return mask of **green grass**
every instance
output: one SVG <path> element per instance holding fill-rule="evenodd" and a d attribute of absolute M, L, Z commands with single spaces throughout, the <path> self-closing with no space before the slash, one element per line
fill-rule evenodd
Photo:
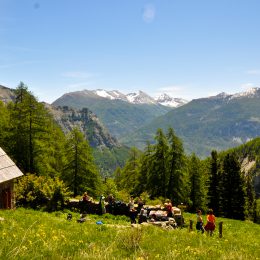
<path fill-rule="evenodd" d="M 73 218 L 71 222 L 66 220 L 67 213 L 56 212 L 52 214 L 30 210 L 20 209 L 8 211 L 0 211 L 0 217 L 5 218 L 0 223 L 0 259 L 118 259 L 225 259 L 260 259 L 260 225 L 255 224 L 248 222 L 244 222 L 226 219 L 216 219 L 224 222 L 223 231 L 223 238 L 219 238 L 217 229 L 213 237 L 209 237 L 205 234 L 199 234 L 195 231 L 189 232 L 187 228 L 172 230 L 164 230 L 160 228 L 152 226 L 139 228 L 131 228 L 128 218 L 120 216 L 116 217 L 107 214 L 103 216 L 88 216 L 88 220 L 82 224 L 75 222 L 79 217 L 79 213 L 73 213 Z M 185 214 L 186 223 L 190 219 L 195 220 L 195 215 Z M 95 224 L 97 220 L 101 220 L 105 224 L 101 225 Z"/>

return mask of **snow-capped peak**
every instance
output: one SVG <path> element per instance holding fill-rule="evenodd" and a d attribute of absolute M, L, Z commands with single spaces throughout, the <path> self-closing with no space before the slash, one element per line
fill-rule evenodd
<path fill-rule="evenodd" d="M 166 94 L 161 94 L 158 98 L 154 98 L 150 96 L 144 92 L 139 90 L 137 93 L 132 93 L 126 94 L 126 95 L 116 90 L 109 91 L 102 89 L 98 89 L 96 90 L 84 90 L 84 94 L 87 95 L 93 95 L 93 94 L 99 97 L 108 99 L 113 100 L 122 100 L 130 103 L 137 104 L 160 104 L 164 106 L 173 107 L 178 107 L 183 105 L 187 103 L 189 101 L 179 98 L 173 98 Z"/>
<path fill-rule="evenodd" d="M 96 95 L 100 96 L 101 97 L 112 99 L 115 99 L 113 96 L 106 91 L 101 89 L 97 89 L 99 90 L 94 91 Z"/>
<path fill-rule="evenodd" d="M 183 105 L 187 103 L 188 103 L 188 101 L 180 98 L 173 98 L 168 95 L 165 93 L 162 94 L 157 98 L 156 99 L 157 102 L 162 105 L 172 107 L 178 107 Z"/>
<path fill-rule="evenodd" d="M 100 97 L 106 98 L 112 100 L 117 99 L 126 100 L 126 99 L 125 95 L 120 92 L 116 90 L 108 91 L 101 89 L 96 89 L 98 90 L 93 90 L 92 92 Z"/>
<path fill-rule="evenodd" d="M 252 87 L 254 88 L 251 88 L 244 92 L 237 93 L 231 96 L 233 97 L 231 97 L 232 99 L 235 98 L 247 97 L 249 98 L 256 97 L 260 97 L 260 88 L 256 87 Z"/>
<path fill-rule="evenodd" d="M 151 97 L 144 92 L 142 91 L 138 91 L 138 93 L 130 93 L 126 95 L 127 99 L 130 103 L 141 104 L 153 104 L 157 102 Z"/>

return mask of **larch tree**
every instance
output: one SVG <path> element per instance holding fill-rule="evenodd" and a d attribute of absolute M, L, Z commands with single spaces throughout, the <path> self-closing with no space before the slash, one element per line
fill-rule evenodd
<path fill-rule="evenodd" d="M 217 151 L 213 150 L 211 153 L 210 165 L 208 183 L 208 207 L 214 210 L 215 215 L 219 215 L 220 207 L 220 202 L 221 198 L 220 196 L 221 182 L 220 169 L 220 165 Z"/>
<path fill-rule="evenodd" d="M 183 146 L 181 140 L 177 137 L 172 128 L 169 128 L 167 135 L 167 137 L 169 148 L 167 158 L 168 183 L 167 184 L 167 198 L 171 199 L 173 203 L 177 205 L 183 202 L 184 197 L 184 193 L 183 189 L 184 185 L 184 175 L 186 166 Z"/>
<path fill-rule="evenodd" d="M 101 179 L 94 161 L 92 154 L 91 149 L 87 141 L 82 134 L 78 128 L 74 128 L 70 133 L 67 140 L 65 148 L 66 158 L 67 162 L 66 162 L 62 177 L 61 177 L 65 182 L 70 187 L 73 192 L 74 196 L 76 196 L 82 193 L 87 190 L 93 195 L 97 195 L 99 191 L 101 183 Z"/>
<path fill-rule="evenodd" d="M 150 169 L 148 177 L 148 181 L 147 185 L 148 191 L 151 195 L 152 198 L 161 196 L 165 198 L 166 198 L 167 194 L 167 183 L 168 179 L 167 172 L 167 162 L 168 146 L 166 137 L 163 132 L 162 129 L 158 129 L 155 137 L 156 143 L 153 147 L 153 154 L 151 157 Z"/>
<path fill-rule="evenodd" d="M 15 91 L 16 95 L 16 99 L 14 103 L 11 103 L 7 106 L 10 112 L 9 133 L 8 137 L 9 143 L 8 150 L 15 160 L 17 164 L 24 172 L 28 172 L 33 173 L 37 172 L 36 163 L 36 158 L 40 152 L 38 144 L 43 141 L 48 134 L 48 123 L 49 117 L 47 112 L 43 104 L 38 102 L 31 92 L 29 92 L 27 86 L 21 82 L 18 87 Z"/>
<path fill-rule="evenodd" d="M 240 164 L 237 157 L 234 153 L 229 153 L 225 155 L 223 162 L 222 183 L 222 189 L 221 204 L 222 210 L 224 217 L 238 219 L 243 220 L 245 217 L 245 188 L 243 176 L 242 177 Z"/>
<path fill-rule="evenodd" d="M 204 174 L 203 173 L 204 169 L 202 161 L 194 154 L 192 154 L 189 161 L 189 173 L 190 193 L 190 199 L 191 203 L 190 207 L 190 211 L 193 212 L 199 209 L 203 210 L 205 209 L 205 205 L 206 191 Z"/>

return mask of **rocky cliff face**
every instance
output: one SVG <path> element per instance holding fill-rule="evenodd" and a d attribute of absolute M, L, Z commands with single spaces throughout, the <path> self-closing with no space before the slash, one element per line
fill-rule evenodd
<path fill-rule="evenodd" d="M 78 110 L 71 108 L 67 106 L 60 107 L 56 107 L 46 104 L 45 105 L 53 116 L 55 120 L 60 126 L 62 128 L 63 132 L 67 133 L 71 131 L 74 127 L 78 127 L 85 136 L 89 142 L 91 146 L 95 148 L 98 147 L 106 147 L 110 148 L 114 147 L 118 147 L 120 146 L 118 142 L 115 138 L 111 136 L 107 129 L 104 127 L 95 114 L 92 113 L 89 109 L 85 108 Z"/>
<path fill-rule="evenodd" d="M 8 88 L 1 85 L 0 86 L 0 101 L 5 102 L 3 103 L 7 103 L 13 101 L 14 101 L 15 97 L 14 92 L 13 90 Z"/>

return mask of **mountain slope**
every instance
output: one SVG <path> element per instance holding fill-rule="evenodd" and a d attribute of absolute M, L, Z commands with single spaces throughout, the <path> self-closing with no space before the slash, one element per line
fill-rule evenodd
<path fill-rule="evenodd" d="M 114 95 L 115 92 L 111 93 L 99 91 L 99 96 L 93 91 L 84 90 L 65 94 L 61 97 L 52 103 L 55 106 L 67 106 L 75 108 L 80 109 L 87 107 L 96 114 L 108 129 L 112 135 L 118 138 L 123 135 L 133 132 L 141 126 L 152 121 L 156 117 L 164 114 L 171 110 L 171 108 L 155 103 L 145 103 L 143 99 L 150 99 L 143 93 L 137 98 L 131 95 L 132 103 L 126 101 L 121 98 L 117 100 L 114 96 L 111 98 L 112 94 Z M 110 98 L 104 97 L 106 95 L 110 94 Z M 117 93 L 118 97 L 120 95 L 118 91 Z M 126 99 L 130 99 L 129 95 Z"/>
<path fill-rule="evenodd" d="M 147 140 L 152 141 L 157 129 L 161 128 L 167 132 L 168 127 L 173 127 L 179 137 L 183 140 L 186 151 L 190 152 L 194 152 L 201 156 L 205 156 L 209 155 L 212 149 L 221 150 L 236 146 L 260 135 L 260 89 L 255 89 L 249 93 L 241 93 L 234 95 L 229 95 L 222 93 L 213 97 L 193 100 L 187 104 L 171 111 L 166 114 L 155 119 L 152 122 L 141 128 L 132 135 L 121 138 L 120 141 L 128 145 L 134 145 L 140 148 L 143 148 Z"/>
<path fill-rule="evenodd" d="M 129 148 L 120 144 L 116 139 L 117 138 L 112 137 L 108 131 L 102 124 L 99 120 L 96 115 L 86 108 L 79 110 L 67 107 L 55 107 L 49 104 L 45 104 L 46 107 L 50 112 L 53 116 L 55 120 L 62 129 L 64 133 L 69 133 L 74 127 L 78 127 L 88 141 L 93 150 L 95 162 L 98 166 L 100 170 L 103 175 L 112 174 L 115 169 L 120 166 L 121 167 L 123 166 L 128 156 Z"/>
<path fill-rule="evenodd" d="M 8 88 L 1 85 L 0 86 L 0 101 L 1 101 L 5 103 L 7 103 L 13 101 L 15 97 L 14 92 L 13 90 Z"/>

